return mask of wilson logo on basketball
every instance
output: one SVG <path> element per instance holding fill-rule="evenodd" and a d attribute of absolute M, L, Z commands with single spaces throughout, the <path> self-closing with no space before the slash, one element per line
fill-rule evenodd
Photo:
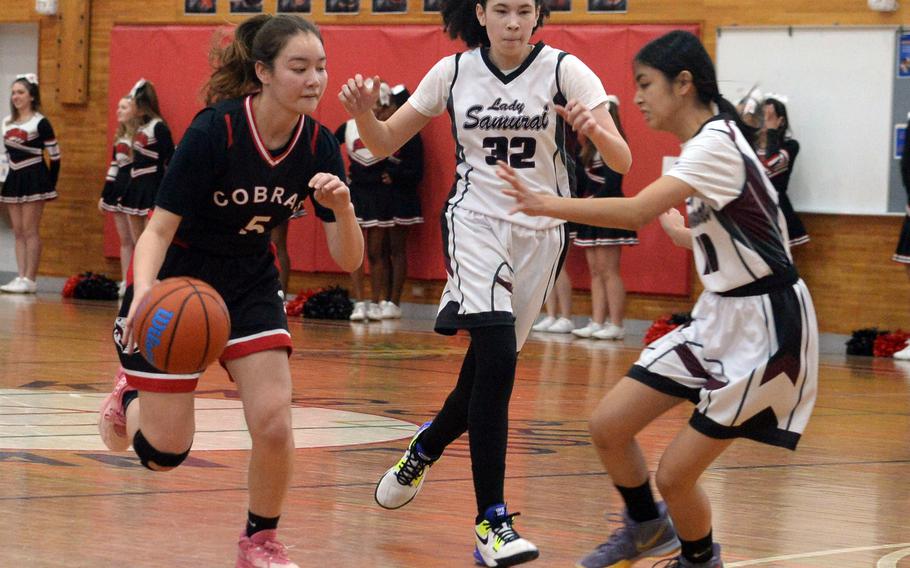
<path fill-rule="evenodd" d="M 159 307 L 153 316 L 151 324 L 148 328 L 144 342 L 146 356 L 150 364 L 155 364 L 154 355 L 154 349 L 161 344 L 161 336 L 167 327 L 173 317 L 174 313 Z"/>

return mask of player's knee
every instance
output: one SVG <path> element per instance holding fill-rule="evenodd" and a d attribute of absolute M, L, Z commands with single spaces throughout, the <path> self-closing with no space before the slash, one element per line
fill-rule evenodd
<path fill-rule="evenodd" d="M 254 444 L 269 447 L 284 447 L 291 443 L 293 436 L 290 414 L 286 408 L 276 408 L 274 412 L 261 413 L 258 417 L 250 417 L 249 430 Z"/>
<path fill-rule="evenodd" d="M 617 413 L 605 410 L 598 410 L 591 416 L 588 426 L 594 445 L 598 448 L 606 450 L 623 446 L 632 442 L 634 438 L 634 432 L 629 432 L 623 425 L 624 420 Z"/>
<path fill-rule="evenodd" d="M 659 465 L 655 477 L 655 483 L 661 495 L 666 499 L 671 499 L 675 496 L 681 495 L 692 488 L 695 485 L 677 468 L 669 467 L 663 463 Z"/>
<path fill-rule="evenodd" d="M 190 451 L 190 447 L 181 453 L 172 453 L 160 451 L 152 446 L 144 436 L 140 430 L 135 433 L 133 440 L 133 448 L 143 466 L 153 471 L 168 471 L 177 467 L 186 459 Z"/>

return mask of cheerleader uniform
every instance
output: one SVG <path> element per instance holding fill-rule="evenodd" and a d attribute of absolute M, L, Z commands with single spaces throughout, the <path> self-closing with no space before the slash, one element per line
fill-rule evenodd
<path fill-rule="evenodd" d="M 130 215 L 147 216 L 150 210 L 154 207 L 156 194 L 167 165 L 174 151 L 174 146 L 169 128 L 162 119 L 156 118 L 137 129 L 132 141 L 133 159 L 130 178 L 121 201 L 121 210 Z"/>
<path fill-rule="evenodd" d="M 340 126 L 335 134 L 338 141 L 345 146 L 350 160 L 349 177 L 351 196 L 360 226 L 364 228 L 419 225 L 424 222 L 417 187 L 423 175 L 423 145 L 419 135 L 414 136 L 392 155 L 384 159 L 377 158 L 368 150 L 359 136 L 356 124 L 353 119 Z M 391 184 L 383 183 L 383 174 L 387 174 L 392 180 Z"/>
<path fill-rule="evenodd" d="M 584 168 L 584 183 L 579 183 L 579 187 L 584 189 L 584 193 L 579 193 L 580 197 L 592 198 L 623 197 L 622 186 L 623 176 L 615 172 L 605 165 L 599 153 L 595 153 L 590 165 Z M 581 247 L 635 245 L 639 243 L 636 232 L 624 229 L 598 227 L 580 224 L 576 224 L 572 228 L 575 232 L 574 245 Z"/>
<path fill-rule="evenodd" d="M 49 121 L 40 113 L 36 112 L 24 123 L 15 123 L 10 116 L 6 117 L 2 124 L 3 145 L 5 150 L 8 172 L 0 194 L 0 203 L 22 203 L 54 199 L 58 197 L 56 188 L 60 167 L 60 152 L 53 129 Z M 50 161 L 49 167 L 43 158 L 46 150 Z"/>
<path fill-rule="evenodd" d="M 902 181 L 905 188 L 908 194 L 908 203 L 905 216 L 900 235 L 897 248 L 892 258 L 896 262 L 904 264 L 910 264 L 910 151 L 909 144 L 905 144 L 900 164 Z"/>
<path fill-rule="evenodd" d="M 804 226 L 794 209 L 787 195 L 787 191 L 791 174 L 799 149 L 798 141 L 788 138 L 781 141 L 782 137 L 777 129 L 767 131 L 767 145 L 764 151 L 759 151 L 758 156 L 764 165 L 765 171 L 778 193 L 779 199 L 779 206 L 786 220 L 789 238 L 790 247 L 807 243 L 810 239 Z"/>
<path fill-rule="evenodd" d="M 131 177 L 132 157 L 130 150 L 131 141 L 129 137 L 121 137 L 116 140 L 113 146 L 112 157 L 101 196 L 101 208 L 110 212 L 123 212 L 121 202 Z"/>

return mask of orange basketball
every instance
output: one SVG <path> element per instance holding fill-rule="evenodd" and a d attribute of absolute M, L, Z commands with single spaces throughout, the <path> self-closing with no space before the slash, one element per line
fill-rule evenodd
<path fill-rule="evenodd" d="M 172 277 L 157 283 L 147 292 L 135 314 L 133 329 L 142 356 L 154 367 L 166 373 L 181 374 L 200 372 L 220 356 L 227 342 L 230 332 L 230 317 L 223 299 L 211 286 L 200 280 L 187 277 Z"/>

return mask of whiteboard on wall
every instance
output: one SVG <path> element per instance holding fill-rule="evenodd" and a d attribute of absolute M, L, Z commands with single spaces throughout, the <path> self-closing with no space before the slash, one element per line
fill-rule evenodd
<path fill-rule="evenodd" d="M 855 214 L 883 214 L 887 212 L 890 168 L 891 121 L 894 73 L 895 28 L 723 28 L 718 31 L 717 70 L 722 94 L 735 103 L 736 93 L 758 83 L 760 91 L 785 94 L 789 97 L 788 110 L 793 136 L 801 145 L 793 172 L 788 192 L 796 211 Z"/>
<path fill-rule="evenodd" d="M 39 36 L 38 23 L 25 23 L 23 24 L 0 24 L 0 87 L 4 95 L 0 100 L 5 102 L 0 108 L 0 115 L 5 116 L 9 114 L 9 87 L 17 75 L 28 73 L 38 73 L 38 56 Z"/>

